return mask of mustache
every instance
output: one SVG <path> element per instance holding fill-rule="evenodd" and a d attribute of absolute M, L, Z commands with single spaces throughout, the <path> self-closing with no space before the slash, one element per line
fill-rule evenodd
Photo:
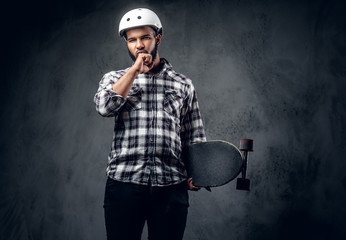
<path fill-rule="evenodd" d="M 148 54 L 149 53 L 145 50 L 140 50 L 136 51 L 136 53 L 137 57 L 139 54 L 144 53 Z"/>

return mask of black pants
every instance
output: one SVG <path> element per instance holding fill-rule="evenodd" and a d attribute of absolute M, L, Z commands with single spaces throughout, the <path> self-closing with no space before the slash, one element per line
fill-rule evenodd
<path fill-rule="evenodd" d="M 186 182 L 176 185 L 164 187 L 154 187 L 116 181 L 108 178 L 106 185 L 104 204 L 105 218 L 107 236 L 107 240 L 140 240 L 145 221 L 147 221 L 148 229 L 148 240 L 179 240 L 183 239 L 189 203 Z"/>

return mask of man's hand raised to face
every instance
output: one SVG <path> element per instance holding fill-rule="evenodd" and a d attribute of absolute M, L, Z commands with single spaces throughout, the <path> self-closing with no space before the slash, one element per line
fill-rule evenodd
<path fill-rule="evenodd" d="M 137 58 L 133 66 L 133 67 L 136 71 L 139 74 L 146 73 L 150 71 L 154 66 L 154 61 L 153 63 L 151 54 L 145 53 L 139 53 Z"/>
<path fill-rule="evenodd" d="M 126 98 L 131 88 L 132 84 L 134 80 L 137 76 L 139 74 L 146 73 L 153 69 L 154 65 L 151 54 L 145 53 L 139 53 L 137 57 L 135 62 L 128 72 L 125 73 L 118 81 L 114 83 L 112 87 L 114 92 Z"/>

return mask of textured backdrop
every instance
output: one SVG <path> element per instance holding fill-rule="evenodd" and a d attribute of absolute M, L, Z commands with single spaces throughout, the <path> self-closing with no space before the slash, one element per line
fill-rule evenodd
<path fill-rule="evenodd" d="M 106 177 L 105 170 L 112 137 L 113 118 L 103 118 L 96 113 L 93 98 L 103 73 L 127 67 L 131 64 L 124 41 L 116 36 L 117 26 L 122 14 L 135 7 L 148 7 L 158 13 L 164 27 L 163 41 L 159 49 L 161 57 L 167 58 L 175 69 L 192 79 L 196 87 L 208 139 L 223 139 L 239 145 L 239 138 L 254 138 L 255 150 L 249 157 L 248 175 L 251 180 L 251 192 L 235 191 L 235 181 L 215 189 L 210 193 L 204 190 L 190 193 L 190 209 L 184 240 L 346 239 L 346 56 L 346 1 L 281 1 L 277 0 L 199 1 L 150 1 L 62 0 L 57 1 L 15 1 L 2 6 L 1 112 L 0 173 L 0 238 L 5 240 L 86 240 L 105 239 L 105 233 L 102 204 Z"/>

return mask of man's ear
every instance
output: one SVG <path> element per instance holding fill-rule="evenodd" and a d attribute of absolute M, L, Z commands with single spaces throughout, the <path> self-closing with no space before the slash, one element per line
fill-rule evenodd
<path fill-rule="evenodd" d="M 157 34 L 155 38 L 156 38 L 156 45 L 158 45 L 159 46 L 161 42 L 162 35 L 161 34 Z"/>

